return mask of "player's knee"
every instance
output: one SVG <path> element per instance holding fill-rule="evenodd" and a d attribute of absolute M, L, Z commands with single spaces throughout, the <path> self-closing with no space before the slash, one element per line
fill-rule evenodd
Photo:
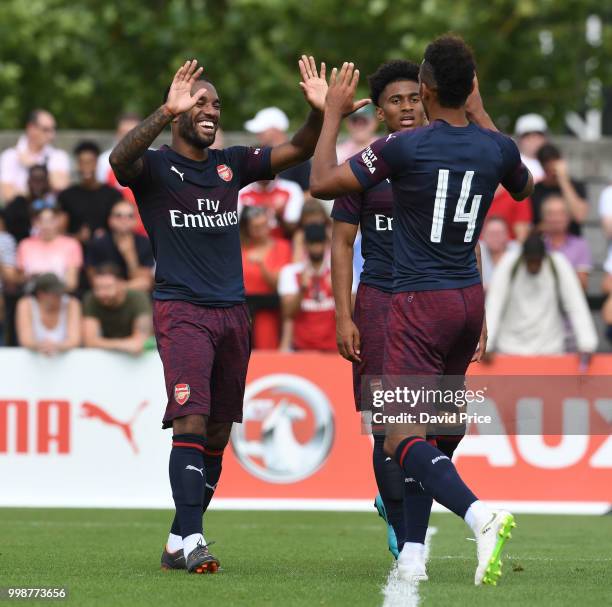
<path fill-rule="evenodd" d="M 383 448 L 385 454 L 390 457 L 395 458 L 395 454 L 397 449 L 403 438 L 402 436 L 395 434 L 390 434 L 385 437 Z"/>
<path fill-rule="evenodd" d="M 202 415 L 188 415 L 173 420 L 173 430 L 174 434 L 191 434 L 206 437 L 207 431 L 206 417 Z"/>
<path fill-rule="evenodd" d="M 230 437 L 233 424 L 232 422 L 215 422 L 209 420 L 207 431 L 207 448 L 222 451 L 227 446 Z"/>

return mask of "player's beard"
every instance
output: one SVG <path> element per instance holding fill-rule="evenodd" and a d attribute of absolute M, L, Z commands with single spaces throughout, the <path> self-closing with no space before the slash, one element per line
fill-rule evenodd
<path fill-rule="evenodd" d="M 204 149 L 209 147 L 214 142 L 216 135 L 216 130 L 210 135 L 200 135 L 190 116 L 186 113 L 179 116 L 178 125 L 178 132 L 180 136 L 191 145 L 197 148 Z"/>

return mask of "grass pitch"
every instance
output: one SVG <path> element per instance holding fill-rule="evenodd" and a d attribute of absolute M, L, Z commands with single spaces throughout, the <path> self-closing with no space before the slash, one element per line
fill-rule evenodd
<path fill-rule="evenodd" d="M 1 509 L 0 514 L 0 586 L 39 587 L 67 586 L 70 597 L 58 603 L 85 606 L 112 606 L 203 605 L 224 607 L 291 606 L 380 606 L 383 602 L 382 590 L 393 562 L 387 550 L 384 524 L 375 513 L 270 512 L 210 512 L 207 516 L 206 538 L 217 542 L 212 551 L 219 557 L 224 571 L 216 575 L 188 575 L 181 571 L 163 573 L 159 568 L 159 559 L 171 518 L 170 512 L 127 510 Z M 436 514 L 431 518 L 438 531 L 432 541 L 428 581 L 418 586 L 421 606 L 560 605 L 611 605 L 612 596 L 612 516 L 599 517 L 516 515 L 517 527 L 505 553 L 504 573 L 497 587 L 474 587 L 475 544 L 464 539 L 470 534 L 464 523 L 450 514 Z"/>

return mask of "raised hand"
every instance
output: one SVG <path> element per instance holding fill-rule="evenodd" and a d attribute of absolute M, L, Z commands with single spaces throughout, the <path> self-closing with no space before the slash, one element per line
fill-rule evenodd
<path fill-rule="evenodd" d="M 473 87 L 472 91 L 468 97 L 465 105 L 467 117 L 475 116 L 484 111 L 484 107 L 482 99 L 479 88 L 478 78 L 475 74 L 473 81 Z"/>
<path fill-rule="evenodd" d="M 353 63 L 344 62 L 340 70 L 333 68 L 330 79 L 325 105 L 325 112 L 336 112 L 344 116 L 346 116 L 371 103 L 371 99 L 362 99 L 355 102 L 354 98 L 359 79 L 359 70 L 355 69 Z"/>
<path fill-rule="evenodd" d="M 199 89 L 192 97 L 191 90 L 193 85 L 203 72 L 203 67 L 197 68 L 197 60 L 188 60 L 176 73 L 171 85 L 166 103 L 166 108 L 175 116 L 193 108 L 201 96 L 206 92 L 204 88 Z"/>
<path fill-rule="evenodd" d="M 298 62 L 302 79 L 300 86 L 308 103 L 310 104 L 312 108 L 320 111 L 324 111 L 326 94 L 328 90 L 328 85 L 326 79 L 326 68 L 325 63 L 321 62 L 320 72 L 318 73 L 314 57 L 302 55 Z"/>

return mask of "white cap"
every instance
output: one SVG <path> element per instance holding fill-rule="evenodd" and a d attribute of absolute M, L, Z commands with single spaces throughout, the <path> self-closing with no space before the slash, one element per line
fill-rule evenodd
<path fill-rule="evenodd" d="M 519 137 L 529 133 L 546 133 L 548 129 L 546 121 L 541 115 L 534 113 L 523 115 L 518 118 L 515 127 L 515 134 Z"/>
<path fill-rule="evenodd" d="M 252 133 L 260 133 L 271 128 L 275 128 L 282 131 L 286 131 L 289 126 L 289 121 L 285 113 L 280 109 L 276 107 L 269 107 L 259 110 L 254 118 L 248 121 L 244 124 L 246 130 Z"/>

